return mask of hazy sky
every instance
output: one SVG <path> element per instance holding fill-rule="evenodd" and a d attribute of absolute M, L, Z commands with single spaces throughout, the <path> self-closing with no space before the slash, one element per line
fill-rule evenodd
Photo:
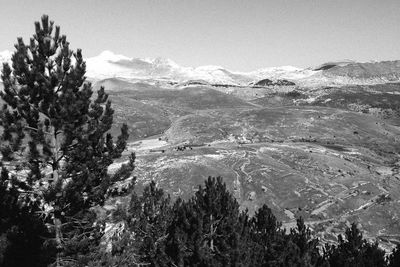
<path fill-rule="evenodd" d="M 221 1 L 195 0 L 112 0 L 26 0 L 8 1 L 0 0 L 0 52 L 7 49 L 13 51 L 17 35 L 27 40 L 34 32 L 34 21 L 39 20 L 42 14 L 48 14 L 68 37 L 72 48 L 82 48 L 85 57 L 95 56 L 105 49 L 131 57 L 167 57 L 184 66 L 220 65 L 232 70 L 248 71 L 263 67 L 290 65 L 305 67 L 316 65 L 330 60 L 351 59 L 362 61 L 400 59 L 400 0 L 226 0 Z"/>

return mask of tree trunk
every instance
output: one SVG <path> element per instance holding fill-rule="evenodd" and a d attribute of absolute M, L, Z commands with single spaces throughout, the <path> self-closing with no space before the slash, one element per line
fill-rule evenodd
<path fill-rule="evenodd" d="M 214 216 L 210 215 L 210 247 L 211 251 L 215 252 L 214 251 L 214 242 L 213 237 L 214 233 L 213 224 L 213 217 Z"/>
<path fill-rule="evenodd" d="M 63 249 L 62 238 L 62 225 L 60 217 L 61 215 L 60 207 L 56 206 L 52 208 L 54 208 L 53 217 L 54 215 L 53 224 L 54 222 L 55 235 L 56 247 L 57 251 L 56 258 L 56 267 L 61 267 L 61 255 L 60 255 Z M 53 126 L 52 137 L 52 141 L 53 157 L 52 168 L 53 182 L 56 186 L 58 183 L 60 178 L 59 175 L 59 166 L 58 162 L 59 158 L 59 143 L 57 135 L 57 131 Z"/>
<path fill-rule="evenodd" d="M 56 267 L 61 267 L 61 261 L 60 252 L 61 252 L 63 248 L 62 243 L 62 238 L 61 225 L 61 221 L 60 219 L 55 217 L 53 221 L 55 229 L 55 238 L 57 246 L 56 249 L 57 249 L 56 256 Z"/>

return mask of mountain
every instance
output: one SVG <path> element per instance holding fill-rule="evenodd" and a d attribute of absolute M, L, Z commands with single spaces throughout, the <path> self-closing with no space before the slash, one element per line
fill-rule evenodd
<path fill-rule="evenodd" d="M 400 61 L 393 61 L 371 62 L 363 63 L 347 60 L 324 63 L 316 67 L 303 69 L 291 66 L 286 66 L 267 68 L 246 72 L 231 71 L 220 66 L 183 67 L 169 59 L 159 58 L 151 59 L 129 58 L 125 56 L 115 54 L 109 51 L 106 51 L 97 56 L 87 59 L 88 77 L 96 80 L 100 80 L 108 78 L 121 78 L 128 81 L 169 82 L 190 84 L 190 81 L 201 81 L 205 83 L 221 85 L 227 85 L 246 86 L 250 84 L 255 84 L 260 81 L 266 79 L 272 80 L 274 85 L 279 80 L 286 80 L 301 86 L 316 86 L 325 85 L 334 86 L 364 84 L 376 84 L 400 81 Z"/>
<path fill-rule="evenodd" d="M 328 62 L 324 63 L 318 66 L 313 69 L 314 71 L 323 70 L 327 70 L 334 67 L 341 66 L 345 66 L 352 63 L 355 63 L 355 61 L 349 60 L 342 60 L 344 61 L 340 61 Z"/>
<path fill-rule="evenodd" d="M 376 81 L 377 83 L 384 82 L 399 81 L 400 77 L 400 60 L 395 61 L 391 61 L 373 62 L 362 63 L 354 62 L 343 65 L 337 65 L 331 68 L 327 69 L 324 73 L 325 77 L 343 77 L 351 79 L 368 80 Z"/>
<path fill-rule="evenodd" d="M 115 54 L 109 51 L 103 51 L 100 55 L 87 59 L 87 76 L 94 80 L 100 80 L 110 78 L 119 78 L 130 81 L 173 81 L 179 83 L 187 83 L 191 81 L 200 81 L 211 84 L 224 85 L 247 85 L 252 82 L 269 77 L 273 79 L 299 79 L 314 74 L 313 70 L 304 70 L 290 66 L 263 69 L 251 72 L 242 72 L 232 71 L 219 66 L 212 65 L 195 67 L 187 67 L 181 66 L 169 59 L 160 58 L 150 59 L 130 58 L 120 55 Z"/>
<path fill-rule="evenodd" d="M 190 85 L 199 85 L 199 81 L 205 84 L 221 86 L 246 86 L 256 84 L 261 81 L 267 79 L 272 81 L 271 84 L 286 86 L 287 83 L 281 85 L 278 80 L 285 80 L 296 85 L 308 87 L 323 86 L 362 85 L 387 83 L 388 82 L 400 82 L 400 61 L 367 62 L 363 63 L 347 60 L 328 62 L 318 66 L 304 69 L 291 66 L 283 66 L 279 67 L 265 68 L 249 72 L 244 72 L 232 71 L 219 66 L 212 65 L 195 67 L 189 67 L 181 66 L 170 59 L 160 58 L 132 58 L 125 56 L 116 54 L 110 51 L 105 51 L 97 56 L 93 57 L 87 59 L 87 77 L 94 81 L 99 81 L 112 78 L 116 79 L 120 79 L 126 82 L 142 82 L 154 85 L 172 86 L 179 85 L 187 86 Z M 12 54 L 10 51 L 0 52 L 0 62 L 9 62 Z"/>
<path fill-rule="evenodd" d="M 168 59 L 160 58 L 151 59 L 129 58 L 121 55 L 117 55 L 109 51 L 104 51 L 98 56 L 87 59 L 87 76 L 95 80 L 99 80 L 107 78 L 122 78 L 130 81 L 141 80 L 150 80 L 171 81 L 182 82 L 192 80 L 203 80 L 212 83 L 218 83 L 235 85 L 239 82 L 247 83 L 252 80 L 249 76 L 231 72 L 219 66 L 203 66 L 195 68 L 189 67 L 183 67 Z"/>

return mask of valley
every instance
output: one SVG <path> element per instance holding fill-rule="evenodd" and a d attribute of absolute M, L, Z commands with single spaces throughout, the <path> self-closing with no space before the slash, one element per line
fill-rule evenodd
<path fill-rule="evenodd" d="M 252 214 L 265 202 L 287 229 L 295 225 L 295 219 L 301 215 L 324 243 L 336 241 L 336 235 L 353 222 L 358 222 L 367 239 L 378 240 L 387 251 L 400 241 L 400 170 L 400 132 L 398 107 L 400 84 L 308 88 L 300 87 L 239 87 L 183 86 L 172 89 L 151 86 L 144 88 L 133 83 L 123 90 L 110 90 L 110 96 L 116 108 L 118 123 L 127 122 L 131 125 L 131 143 L 129 150 L 137 153 L 137 167 L 134 174 L 137 178 L 136 191 L 153 180 L 174 198 L 180 197 L 188 199 L 207 176 L 222 176 L 228 187 L 240 203 L 242 208 Z"/>
<path fill-rule="evenodd" d="M 221 176 L 229 189 L 239 202 L 242 210 L 247 210 L 251 215 L 264 204 L 268 205 L 286 229 L 295 226 L 296 218 L 302 217 L 323 243 L 335 242 L 338 234 L 353 222 L 357 222 L 365 237 L 379 241 L 381 246 L 388 251 L 400 241 L 400 82 L 396 73 L 400 73 L 397 61 L 376 63 L 335 62 L 308 69 L 289 67 L 270 68 L 247 73 L 237 73 L 213 66 L 193 68 L 181 67 L 171 61 L 161 59 L 147 60 L 133 59 L 106 53 L 96 58 L 88 60 L 88 78 L 92 83 L 95 91 L 104 86 L 111 100 L 115 111 L 112 133 L 117 135 L 123 122 L 128 124 L 130 133 L 128 148 L 124 153 L 124 157 L 110 167 L 112 173 L 133 151 L 137 156 L 134 174 L 137 180 L 134 190 L 141 191 L 150 181 L 154 181 L 173 198 L 190 198 L 208 176 Z M 123 189 L 132 181 L 132 177 L 117 186 Z M 115 209 L 114 200 L 110 200 L 106 209 Z"/>

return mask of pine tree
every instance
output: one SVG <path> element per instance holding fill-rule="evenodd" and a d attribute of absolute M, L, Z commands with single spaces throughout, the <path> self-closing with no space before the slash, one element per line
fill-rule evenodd
<path fill-rule="evenodd" d="M 289 243 L 293 243 L 296 247 L 297 255 L 292 255 L 292 265 L 301 266 L 323 266 L 324 262 L 323 261 L 323 257 L 320 255 L 318 247 L 318 239 L 312 237 L 311 230 L 305 225 L 304 220 L 300 217 L 297 221 L 297 229 L 291 229 L 289 236 Z"/>
<path fill-rule="evenodd" d="M 400 266 L 400 244 L 396 244 L 398 245 L 393 249 L 391 255 L 388 257 L 389 265 L 387 266 L 392 267 L 396 267 Z"/>
<path fill-rule="evenodd" d="M 243 251 L 240 251 L 241 244 L 241 233 L 247 232 L 243 224 L 248 222 L 248 217 L 240 214 L 238 202 L 227 189 L 221 177 L 209 177 L 205 182 L 205 187 L 200 186 L 194 197 L 188 201 L 183 201 L 178 199 L 173 208 L 174 216 L 168 232 L 167 247 L 167 253 L 171 258 L 174 264 L 181 266 L 191 265 L 192 266 L 224 266 L 237 264 L 240 265 L 239 261 L 242 260 L 240 256 Z"/>
<path fill-rule="evenodd" d="M 345 230 L 346 240 L 340 234 L 338 237 L 338 245 L 326 245 L 325 250 L 325 256 L 328 260 L 330 266 L 361 266 L 370 267 L 374 266 L 378 267 L 381 266 L 383 267 L 388 265 L 385 258 L 385 252 L 379 248 L 377 243 L 370 243 L 364 239 L 362 234 L 355 224 L 354 222 L 351 226 Z"/>
<path fill-rule="evenodd" d="M 156 187 L 156 183 L 153 180 L 149 185 L 145 187 L 142 196 L 132 195 L 129 211 L 130 216 L 129 221 L 129 228 L 134 234 L 134 241 L 137 245 L 137 254 L 141 257 L 141 262 L 161 266 L 167 261 L 167 257 L 164 252 L 167 235 L 167 227 L 170 225 L 171 217 L 170 196 L 165 196 L 162 189 Z"/>
<path fill-rule="evenodd" d="M 35 33 L 27 46 L 20 37 L 15 45 L 16 51 L 12 57 L 12 67 L 3 63 L 2 79 L 5 90 L 0 94 L 5 103 L 0 114 L 0 125 L 3 129 L 0 148 L 3 159 L 7 164 L 7 170 L 17 178 L 10 180 L 14 187 L 18 188 L 20 204 L 26 207 L 32 207 L 51 228 L 57 249 L 56 266 L 79 262 L 101 235 L 101 227 L 96 223 L 92 208 L 104 202 L 111 186 L 116 182 L 129 177 L 134 167 L 134 155 L 131 155 L 129 162 L 113 175 L 108 174 L 108 168 L 116 158 L 120 157 L 126 146 L 128 131 L 125 123 L 121 129 L 121 133 L 115 141 L 109 132 L 113 123 L 113 110 L 103 87 L 94 98 L 91 83 L 86 82 L 85 72 L 86 66 L 79 48 L 75 53 L 70 49 L 65 35 L 60 36 L 60 28 L 43 15 L 40 22 L 35 22 Z"/>
<path fill-rule="evenodd" d="M 251 246 L 250 253 L 251 253 L 250 260 L 253 261 L 253 265 L 277 265 L 277 259 L 281 258 L 280 255 L 282 250 L 285 249 L 283 239 L 284 241 L 284 231 L 280 229 L 281 225 L 273 214 L 271 209 L 267 205 L 263 205 L 262 207 L 258 209 L 254 215 L 250 220 L 250 226 L 251 224 L 250 232 L 251 240 L 246 246 Z"/>
<path fill-rule="evenodd" d="M 3 167 L 1 171 L 0 180 L 0 266 L 8 267 L 9 266 L 45 266 L 51 262 L 51 257 L 54 253 L 48 249 L 46 252 L 42 249 L 44 244 L 43 237 L 47 236 L 47 230 L 44 224 L 33 215 L 30 207 L 24 207 L 20 205 L 18 200 L 19 194 L 17 187 L 10 183 L 11 177 L 6 169 Z"/>
<path fill-rule="evenodd" d="M 172 208 L 170 205 L 170 197 L 165 195 L 162 189 L 158 188 L 153 180 L 150 184 L 145 187 L 141 195 L 137 195 L 136 192 L 133 193 L 128 208 L 122 206 L 113 213 L 113 218 L 116 222 L 121 222 L 125 225 L 123 233 L 112 243 L 112 252 L 102 258 L 93 265 L 120 266 L 144 265 L 157 266 L 169 266 L 169 259 L 165 252 L 165 248 L 167 235 L 167 229 L 171 222 Z"/>

